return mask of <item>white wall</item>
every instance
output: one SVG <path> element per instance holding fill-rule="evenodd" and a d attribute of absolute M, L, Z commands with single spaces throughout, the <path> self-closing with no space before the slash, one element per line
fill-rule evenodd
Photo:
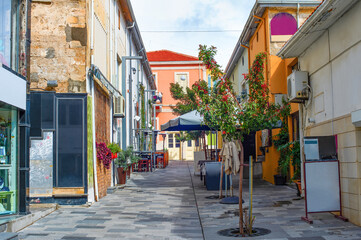
<path fill-rule="evenodd" d="M 308 104 L 306 119 L 311 117 L 316 119 L 316 124 L 325 121 L 343 116 L 349 114 L 353 111 L 361 109 L 361 82 L 360 78 L 361 74 L 361 29 L 359 25 L 361 21 L 361 2 L 357 4 L 334 24 L 316 41 L 311 45 L 299 59 L 300 65 L 302 71 L 308 71 L 310 75 L 310 82 L 313 93 L 313 98 Z M 306 125 L 311 125 L 307 121 Z"/>

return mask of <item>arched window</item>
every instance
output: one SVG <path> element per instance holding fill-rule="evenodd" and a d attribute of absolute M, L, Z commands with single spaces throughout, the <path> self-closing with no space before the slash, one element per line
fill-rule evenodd
<path fill-rule="evenodd" d="M 293 35 L 297 30 L 297 22 L 293 16 L 291 14 L 287 13 L 279 13 L 273 17 L 270 24 L 271 24 L 271 35 Z"/>

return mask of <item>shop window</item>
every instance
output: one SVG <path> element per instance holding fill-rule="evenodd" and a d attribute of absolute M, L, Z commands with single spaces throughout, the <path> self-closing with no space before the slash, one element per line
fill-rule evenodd
<path fill-rule="evenodd" d="M 293 35 L 297 30 L 297 22 L 293 16 L 291 14 L 282 12 L 284 13 L 279 13 L 273 17 L 270 24 L 271 26 L 271 35 Z"/>
<path fill-rule="evenodd" d="M 180 148 L 180 139 L 179 141 L 180 134 L 176 134 L 175 142 L 175 146 L 176 148 Z"/>
<path fill-rule="evenodd" d="M 173 148 L 174 146 L 174 139 L 173 134 L 169 134 L 168 137 L 168 148 Z"/>
<path fill-rule="evenodd" d="M 18 147 L 17 144 L 18 140 L 17 125 L 18 127 L 17 118 L 17 110 L 15 110 L 10 107 L 0 106 L 0 214 L 11 214 L 16 212 L 17 200 L 16 202 L 17 190 L 17 151 Z"/>
<path fill-rule="evenodd" d="M 1 0 L 0 3 L 0 62 L 4 65 L 13 69 L 16 70 L 15 61 L 14 57 L 17 56 L 18 36 L 17 24 L 18 20 L 17 10 L 18 6 L 18 1 L 10 0 Z"/>

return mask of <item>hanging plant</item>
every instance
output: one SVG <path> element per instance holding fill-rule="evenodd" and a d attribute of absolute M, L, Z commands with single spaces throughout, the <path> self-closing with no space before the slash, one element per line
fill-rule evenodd
<path fill-rule="evenodd" d="M 109 169 L 111 164 L 112 158 L 112 153 L 110 149 L 108 148 L 106 144 L 102 142 L 103 143 L 96 143 L 97 157 L 102 163 L 105 167 L 107 169 Z"/>

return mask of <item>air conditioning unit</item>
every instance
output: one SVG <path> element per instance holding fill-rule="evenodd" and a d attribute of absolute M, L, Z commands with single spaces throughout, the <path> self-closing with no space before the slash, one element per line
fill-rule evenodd
<path fill-rule="evenodd" d="M 308 99 L 308 88 L 307 90 L 308 82 L 308 72 L 302 71 L 295 71 L 287 77 L 288 97 L 289 101 L 295 103 L 300 103 Z"/>
<path fill-rule="evenodd" d="M 121 97 L 114 98 L 113 105 L 114 114 L 113 115 L 114 118 L 124 118 L 125 116 L 125 100 L 123 96 L 119 96 Z"/>

